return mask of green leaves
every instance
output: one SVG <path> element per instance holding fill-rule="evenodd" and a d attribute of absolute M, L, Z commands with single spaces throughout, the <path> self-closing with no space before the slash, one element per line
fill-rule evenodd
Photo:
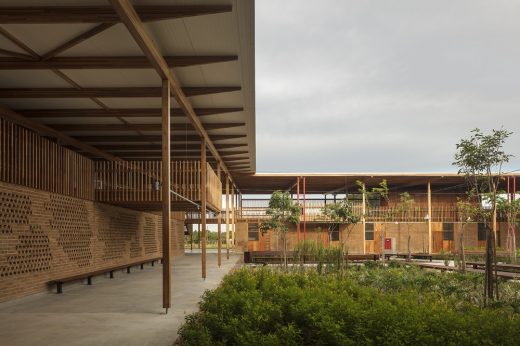
<path fill-rule="evenodd" d="M 271 196 L 266 214 L 270 217 L 260 225 L 260 229 L 264 232 L 271 230 L 280 231 L 284 234 L 288 232 L 287 224 L 294 224 L 298 222 L 301 214 L 301 206 L 298 204 L 293 202 L 289 192 L 275 191 Z"/>
<path fill-rule="evenodd" d="M 357 265 L 344 276 L 332 275 L 318 275 L 315 270 L 300 271 L 287 273 L 264 268 L 238 270 L 227 276 L 219 288 L 206 294 L 200 306 L 200 312 L 187 317 L 186 323 L 179 332 L 183 345 L 399 345 L 516 345 L 520 339 L 520 318 L 504 303 L 502 307 L 481 308 L 469 302 L 479 294 L 474 294 L 474 287 L 482 284 L 482 276 L 453 273 L 441 273 L 423 272 L 415 268 L 362 267 Z M 518 283 L 510 289 L 512 298 L 518 291 Z M 518 295 L 513 301 L 520 301 Z"/>
<path fill-rule="evenodd" d="M 345 199 L 336 203 L 328 204 L 322 209 L 322 212 L 325 217 L 333 223 L 341 223 L 354 224 L 360 222 L 360 217 L 354 213 L 352 203 L 351 203 Z"/>
<path fill-rule="evenodd" d="M 468 175 L 485 175 L 491 172 L 495 172 L 500 170 L 503 163 L 507 163 L 512 156 L 504 152 L 503 146 L 507 139 L 512 133 L 503 129 L 499 130 L 492 130 L 492 134 L 485 134 L 477 128 L 471 131 L 472 135 L 470 138 L 461 140 L 456 146 L 457 151 L 455 155 L 455 160 L 454 165 L 459 167 L 459 172 Z"/>

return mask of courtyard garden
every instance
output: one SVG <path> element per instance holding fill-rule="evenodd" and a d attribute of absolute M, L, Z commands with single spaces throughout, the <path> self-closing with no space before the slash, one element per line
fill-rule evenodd
<path fill-rule="evenodd" d="M 520 344 L 520 282 L 505 282 L 500 284 L 500 297 L 485 308 L 482 292 L 485 277 L 481 274 L 452 272 L 448 273 L 422 271 L 415 267 L 389 264 L 385 267 L 375 262 L 339 268 L 327 264 L 320 274 L 315 267 L 293 266 L 288 269 L 277 267 L 241 268 L 228 275 L 217 289 L 206 292 L 200 304 L 200 311 L 189 316 L 179 333 L 182 345 L 515 345 Z"/>

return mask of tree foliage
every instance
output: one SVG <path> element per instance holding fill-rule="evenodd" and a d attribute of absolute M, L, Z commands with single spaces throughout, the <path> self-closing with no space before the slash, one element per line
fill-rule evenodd
<path fill-rule="evenodd" d="M 299 222 L 301 211 L 301 206 L 293 201 L 289 192 L 279 191 L 274 191 L 271 197 L 266 212 L 268 219 L 261 223 L 260 228 L 261 232 L 266 232 L 269 230 L 274 230 L 277 234 L 281 234 L 283 245 L 282 253 L 283 252 L 284 265 L 287 266 L 287 232 L 289 231 L 288 224 L 295 224 Z"/>
<path fill-rule="evenodd" d="M 326 217 L 328 223 L 329 239 L 329 245 L 332 237 L 332 232 L 335 227 L 339 227 L 342 223 L 347 225 L 347 236 L 344 242 L 347 242 L 349 237 L 352 230 L 352 226 L 357 223 L 361 220 L 360 216 L 356 215 L 354 211 L 352 203 L 345 199 L 335 203 L 325 205 L 322 210 L 322 214 Z"/>
<path fill-rule="evenodd" d="M 497 194 L 503 173 L 501 168 L 513 156 L 506 153 L 503 148 L 507 139 L 512 133 L 503 129 L 493 131 L 487 135 L 477 128 L 471 131 L 471 137 L 461 140 L 456 146 L 455 160 L 452 164 L 459 168 L 459 174 L 464 174 L 469 187 L 468 195 L 470 199 L 478 202 L 479 210 L 477 214 L 486 227 L 486 283 L 484 289 L 484 295 L 491 299 L 495 299 L 495 292 L 498 298 L 498 281 L 495 272 L 495 278 L 492 272 L 492 265 L 496 260 L 496 249 L 495 236 L 496 218 Z"/>

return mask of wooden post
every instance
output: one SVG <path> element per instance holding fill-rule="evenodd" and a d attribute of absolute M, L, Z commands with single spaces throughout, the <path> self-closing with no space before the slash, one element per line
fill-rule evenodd
<path fill-rule="evenodd" d="M 201 225 L 202 229 L 201 231 L 202 235 L 201 239 L 202 247 L 202 278 L 205 279 L 206 277 L 206 210 L 207 199 L 206 186 L 207 167 L 206 160 L 206 143 L 205 138 L 201 138 L 201 155 L 200 182 L 200 189 L 201 211 Z"/>
<path fill-rule="evenodd" d="M 300 200 L 300 178 L 298 175 L 297 180 L 297 202 L 299 206 Z M 300 218 L 298 218 L 297 227 L 297 236 L 298 244 L 300 241 Z"/>
<path fill-rule="evenodd" d="M 231 202 L 232 206 L 231 217 L 232 221 L 231 226 L 231 248 L 234 253 L 235 249 L 235 194 L 234 190 L 235 190 L 234 184 L 232 184 L 231 189 Z"/>
<path fill-rule="evenodd" d="M 432 252 L 432 213 L 431 184 L 429 181 L 427 186 L 428 202 L 428 220 L 427 218 L 428 226 L 428 253 L 431 254 Z"/>
<path fill-rule="evenodd" d="M 171 202 L 170 204 L 170 152 L 171 148 L 170 125 L 170 85 L 167 79 L 162 81 L 162 203 L 162 225 L 163 261 L 163 308 L 166 308 L 166 314 L 171 306 L 171 274 L 170 255 L 171 251 L 170 242 Z"/>
<path fill-rule="evenodd" d="M 221 253 L 222 249 L 221 228 L 221 211 L 219 210 L 217 214 L 217 230 L 218 260 L 218 267 L 222 266 L 221 265 Z M 220 165 L 218 162 L 217 167 L 217 174 L 219 182 L 221 182 L 221 172 Z"/>
<path fill-rule="evenodd" d="M 366 209 L 366 198 L 365 189 L 365 185 L 363 182 L 362 190 L 363 188 L 362 201 L 362 221 L 363 241 L 363 254 L 367 253 L 366 252 L 366 221 L 365 217 Z"/>
<path fill-rule="evenodd" d="M 226 220 L 226 258 L 229 259 L 229 243 L 230 239 L 229 235 L 230 221 L 229 197 L 229 178 L 226 174 L 226 182 L 225 186 L 226 192 L 226 204 L 225 202 L 226 208 L 226 216 L 225 214 Z"/>
<path fill-rule="evenodd" d="M 306 198 L 306 178 L 304 175 L 303 180 L 303 237 L 304 243 L 306 240 Z"/>

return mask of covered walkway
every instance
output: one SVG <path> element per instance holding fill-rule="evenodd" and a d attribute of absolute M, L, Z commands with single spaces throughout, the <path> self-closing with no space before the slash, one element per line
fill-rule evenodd
<path fill-rule="evenodd" d="M 166 316 L 161 302 L 162 294 L 162 266 L 157 264 L 153 267 L 147 264 L 143 271 L 135 267 L 130 275 L 123 271 L 115 273 L 115 279 L 100 277 L 94 278 L 93 286 L 79 283 L 64 287 L 64 293 L 60 295 L 53 293 L 38 294 L 19 300 L 0 304 L 0 344 L 7 345 L 172 345 L 177 337 L 176 334 L 186 315 L 191 313 L 197 309 L 197 303 L 205 290 L 215 288 L 226 274 L 236 265 L 241 256 L 232 254 L 229 260 L 223 259 L 221 268 L 217 268 L 217 254 L 208 253 L 208 271 L 206 280 L 200 279 L 200 268 L 201 254 L 187 254 L 173 259 L 173 275 L 172 308 Z"/>

